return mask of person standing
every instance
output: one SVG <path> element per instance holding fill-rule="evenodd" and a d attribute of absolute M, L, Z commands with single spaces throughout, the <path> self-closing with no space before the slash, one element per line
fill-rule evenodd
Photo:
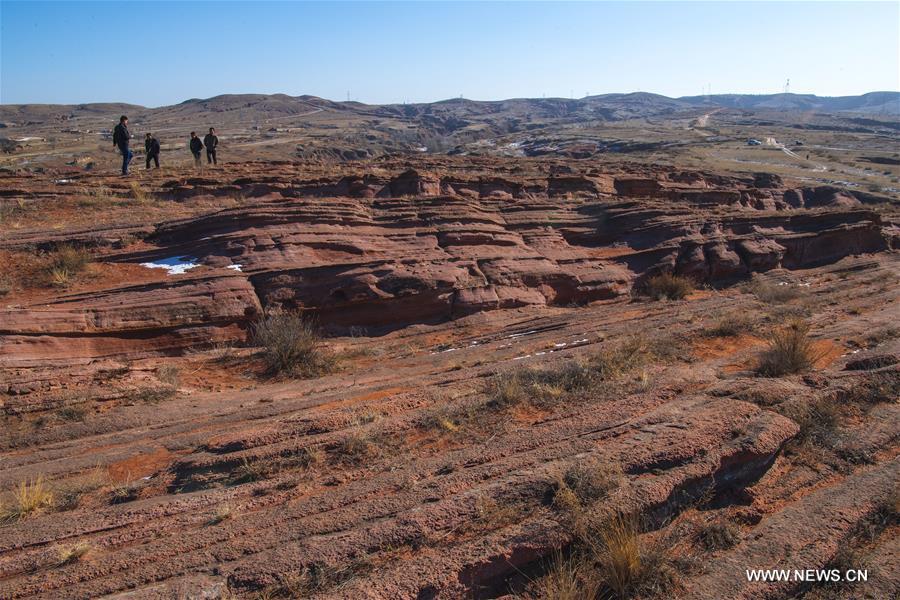
<path fill-rule="evenodd" d="M 128 117 L 124 115 L 120 117 L 120 123 L 114 128 L 113 135 L 113 145 L 119 149 L 123 157 L 122 170 L 122 175 L 128 175 L 128 166 L 134 156 L 129 147 L 130 143 L 131 135 L 128 129 Z"/>
<path fill-rule="evenodd" d="M 203 148 L 203 144 L 200 139 L 197 135 L 193 130 L 190 134 L 191 138 L 190 141 L 189 146 L 194 158 L 194 164 L 197 168 L 201 166 L 201 151 Z"/>
<path fill-rule="evenodd" d="M 150 169 L 151 160 L 155 161 L 155 168 L 159 169 L 159 162 L 160 144 L 157 139 L 153 137 L 151 133 L 147 133 L 145 139 L 146 165 L 146 169 Z"/>
<path fill-rule="evenodd" d="M 204 138 L 203 142 L 206 148 L 207 163 L 217 164 L 216 155 L 216 150 L 218 143 L 218 139 L 215 133 L 215 129 L 211 127 L 208 134 Z"/>

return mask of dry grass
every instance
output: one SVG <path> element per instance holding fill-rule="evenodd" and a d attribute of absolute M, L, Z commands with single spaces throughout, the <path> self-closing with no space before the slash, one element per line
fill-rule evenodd
<path fill-rule="evenodd" d="M 677 578 L 676 562 L 669 558 L 667 550 L 659 546 L 647 545 L 640 537 L 640 530 L 635 518 L 618 514 L 604 520 L 578 536 L 567 556 L 557 555 L 552 562 L 546 574 L 534 586 L 542 598 L 557 598 L 564 600 L 571 598 L 594 600 L 613 598 L 649 598 L 671 593 L 675 586 Z"/>
<path fill-rule="evenodd" d="M 714 325 L 704 330 L 704 334 L 708 337 L 726 337 L 735 336 L 753 330 L 757 325 L 757 321 L 747 314 L 734 312 L 720 317 Z"/>
<path fill-rule="evenodd" d="M 783 327 L 777 329 L 770 333 L 768 341 L 768 347 L 761 356 L 757 370 L 761 375 L 773 377 L 802 372 L 810 370 L 821 355 L 817 353 L 809 336 L 810 325 L 802 320 L 793 320 Z"/>
<path fill-rule="evenodd" d="M 641 291 L 645 295 L 649 296 L 655 300 L 679 300 L 688 296 L 695 288 L 694 282 L 690 278 L 665 272 L 650 277 L 643 283 Z"/>
<path fill-rule="evenodd" d="M 754 277 L 745 289 L 749 292 L 753 294 L 761 301 L 768 304 L 776 304 L 785 303 L 802 297 L 806 294 L 798 288 L 785 282 L 779 282 L 777 283 L 765 280 L 759 277 Z"/>
<path fill-rule="evenodd" d="M 728 549 L 737 544 L 740 540 L 740 532 L 735 526 L 729 523 L 724 523 L 710 522 L 703 525 L 697 534 L 697 540 L 707 551 L 712 551 Z"/>
<path fill-rule="evenodd" d="M 71 546 L 67 546 L 59 549 L 59 554 L 58 565 L 60 566 L 70 564 L 81 560 L 93 547 L 87 542 L 80 542 Z"/>
<path fill-rule="evenodd" d="M 216 525 L 221 523 L 234 517 L 234 510 L 231 505 L 226 503 L 218 506 L 214 515 L 206 522 L 210 525 Z"/>
<path fill-rule="evenodd" d="M 377 456 L 380 452 L 379 447 L 372 437 L 359 431 L 354 431 L 335 443 L 329 448 L 329 452 L 333 460 L 337 462 L 353 465 L 362 465 L 366 460 Z"/>
<path fill-rule="evenodd" d="M 600 457 L 592 456 L 569 467 L 563 474 L 558 484 L 558 489 L 570 489 L 580 504 L 584 505 L 592 503 L 604 498 L 610 493 L 621 485 L 623 477 L 622 468 L 616 463 L 610 462 Z"/>
<path fill-rule="evenodd" d="M 655 349 L 642 337 L 633 337 L 603 349 L 586 361 L 570 360 L 551 367 L 539 368 L 524 367 L 497 372 L 487 381 L 488 408 L 502 409 L 526 403 L 541 405 L 549 405 L 577 394 L 601 390 L 603 385 L 632 371 L 659 356 Z"/>
<path fill-rule="evenodd" d="M 45 272 L 51 285 L 62 287 L 69 285 L 76 276 L 84 271 L 90 261 L 90 255 L 84 248 L 78 248 L 68 245 L 61 245 L 49 254 Z"/>
<path fill-rule="evenodd" d="M 54 494 L 40 474 L 37 478 L 20 482 L 12 491 L 12 504 L 0 511 L 0 521 L 11 521 L 23 519 L 46 510 L 50 510 L 53 506 Z"/>
<path fill-rule="evenodd" d="M 268 313 L 253 326 L 251 334 L 252 343 L 263 348 L 262 354 L 268 374 L 295 377 L 312 377 L 332 371 L 335 366 L 335 358 L 324 349 L 321 338 L 315 325 L 298 313 L 286 312 Z"/>
<path fill-rule="evenodd" d="M 250 460 L 243 458 L 240 465 L 236 469 L 232 479 L 232 483 L 236 484 L 253 482 L 263 480 L 272 476 L 272 471 L 273 465 L 268 464 L 261 459 L 254 459 Z"/>
<path fill-rule="evenodd" d="M 13 283 L 11 278 L 5 275 L 0 275 L 0 298 L 1 298 L 9 294 L 13 289 Z"/>
<path fill-rule="evenodd" d="M 145 203 L 148 199 L 147 193 L 143 189 L 138 182 L 134 181 L 130 184 L 131 195 L 135 200 L 140 203 Z"/>

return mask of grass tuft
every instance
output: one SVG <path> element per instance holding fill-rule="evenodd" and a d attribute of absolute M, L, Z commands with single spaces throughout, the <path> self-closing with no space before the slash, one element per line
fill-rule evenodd
<path fill-rule="evenodd" d="M 3 510 L 0 520 L 7 521 L 19 520 L 52 508 L 54 495 L 41 474 L 37 478 L 20 482 L 12 492 L 13 504 Z"/>
<path fill-rule="evenodd" d="M 69 285 L 76 276 L 84 271 L 90 261 L 90 255 L 84 248 L 78 248 L 68 245 L 60 245 L 49 256 L 45 271 L 52 285 L 62 287 Z"/>

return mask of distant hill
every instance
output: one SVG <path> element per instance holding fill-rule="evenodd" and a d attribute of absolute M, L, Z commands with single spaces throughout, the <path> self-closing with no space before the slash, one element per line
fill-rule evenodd
<path fill-rule="evenodd" d="M 751 95 L 731 94 L 683 97 L 678 100 L 691 105 L 707 105 L 711 104 L 725 107 L 750 110 L 796 111 L 815 111 L 827 113 L 846 113 L 900 115 L 900 92 L 872 92 L 858 96 L 824 97 L 805 94 L 789 94 Z"/>
<path fill-rule="evenodd" d="M 524 98 L 493 101 L 481 101 L 458 98 L 429 103 L 372 105 L 355 102 L 336 102 L 312 96 L 291 96 L 283 94 L 227 94 L 205 99 L 190 99 L 175 105 L 153 108 L 117 103 L 95 103 L 71 105 L 25 104 L 0 106 L 0 122 L 26 123 L 48 120 L 127 113 L 134 116 L 172 119 L 191 118 L 203 113 L 228 113 L 234 117 L 250 120 L 292 116 L 324 110 L 376 116 L 422 120 L 444 130 L 458 129 L 475 120 L 508 120 L 517 122 L 537 120 L 600 120 L 613 121 L 631 118 L 657 116 L 714 106 L 738 110 L 791 112 L 852 113 L 868 116 L 900 117 L 900 92 L 872 92 L 858 96 L 826 97 L 804 94 L 779 94 L 765 95 L 723 94 L 674 98 L 643 92 L 599 95 L 576 99 L 554 98 Z"/>

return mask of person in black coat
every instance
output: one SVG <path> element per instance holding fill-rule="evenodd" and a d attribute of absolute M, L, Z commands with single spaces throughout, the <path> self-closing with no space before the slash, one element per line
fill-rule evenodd
<path fill-rule="evenodd" d="M 190 141 L 189 146 L 194 158 L 194 163 L 196 167 L 201 167 L 201 151 L 203 148 L 203 144 L 200 139 L 197 135 L 193 130 L 190 134 L 191 138 Z"/>
<path fill-rule="evenodd" d="M 129 148 L 131 136 L 127 126 L 128 122 L 128 117 L 124 115 L 120 117 L 120 123 L 114 127 L 113 134 L 113 145 L 119 149 L 123 157 L 122 170 L 122 175 L 128 175 L 128 166 L 134 155 Z"/>
<path fill-rule="evenodd" d="M 215 133 L 215 128 L 210 128 L 208 133 L 203 140 L 206 150 L 207 159 L 208 163 L 217 164 L 216 151 L 218 143 L 218 139 Z"/>
<path fill-rule="evenodd" d="M 151 160 L 155 161 L 155 167 L 159 169 L 159 162 L 160 144 L 158 140 L 153 137 L 151 133 L 147 133 L 145 139 L 146 164 L 146 168 L 150 169 Z"/>

